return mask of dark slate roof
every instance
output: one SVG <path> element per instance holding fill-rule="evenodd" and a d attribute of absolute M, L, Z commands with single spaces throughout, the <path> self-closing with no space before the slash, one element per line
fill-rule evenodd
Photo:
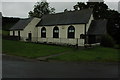
<path fill-rule="evenodd" d="M 47 26 L 56 25 L 60 25 L 75 24 L 79 24 L 88 23 L 88 22 L 90 18 L 92 13 L 92 9 L 85 9 L 83 10 L 75 11 L 71 11 L 60 13 L 53 14 L 43 15 L 40 22 L 36 25 L 39 26 Z"/>
<path fill-rule="evenodd" d="M 107 33 L 107 28 L 106 30 L 107 26 L 107 20 L 105 19 L 102 19 L 98 20 L 94 20 L 92 21 L 88 30 L 88 33 L 86 34 L 91 35 L 102 35 Z"/>
<path fill-rule="evenodd" d="M 33 18 L 28 18 L 26 19 L 22 19 L 17 22 L 12 28 L 9 29 L 11 30 L 22 30 L 31 22 Z"/>

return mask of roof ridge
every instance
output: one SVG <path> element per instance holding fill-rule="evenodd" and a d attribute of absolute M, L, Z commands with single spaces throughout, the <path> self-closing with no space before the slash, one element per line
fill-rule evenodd
<path fill-rule="evenodd" d="M 40 18 L 42 19 L 37 25 L 37 26 L 44 25 L 44 26 L 47 25 L 58 25 L 73 24 L 83 24 L 88 23 L 89 20 L 92 13 L 93 9 L 89 8 L 85 9 L 76 11 L 72 11 L 59 13 L 53 14 L 44 15 Z"/>
<path fill-rule="evenodd" d="M 43 16 L 56 15 L 60 14 L 69 13 L 80 12 L 88 10 L 94 10 L 91 8 L 85 8 L 87 9 L 78 10 L 70 11 L 62 12 L 51 14 L 46 14 L 42 16 L 43 18 Z"/>

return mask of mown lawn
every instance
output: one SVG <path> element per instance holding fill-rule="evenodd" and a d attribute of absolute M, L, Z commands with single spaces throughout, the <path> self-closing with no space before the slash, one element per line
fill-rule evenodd
<path fill-rule="evenodd" d="M 17 41 L 3 40 L 2 44 L 3 42 L 2 50 L 3 48 L 3 53 L 11 55 L 19 56 L 31 58 L 36 58 L 42 56 L 46 56 L 60 53 L 65 52 L 70 50 L 72 48 L 57 46 L 46 45 L 38 44 L 30 43 Z"/>
<path fill-rule="evenodd" d="M 49 58 L 50 60 L 54 60 L 69 61 L 79 61 L 86 62 L 90 61 L 95 62 L 115 62 L 119 61 L 119 50 L 117 49 L 109 48 L 99 47 L 101 46 L 89 49 L 78 50 L 69 52 L 68 54 L 64 54 L 56 57 Z"/>
<path fill-rule="evenodd" d="M 50 58 L 47 59 L 49 60 L 53 60 L 68 61 L 73 61 L 78 62 L 76 61 L 87 62 L 89 61 L 100 62 L 98 61 L 103 62 L 114 62 L 119 61 L 119 53 L 118 49 L 108 48 L 98 46 L 100 47 L 96 47 L 87 49 L 78 49 L 66 47 L 58 46 L 46 45 L 42 44 L 38 44 L 23 42 L 17 41 L 3 40 L 3 53 L 11 55 L 20 56 L 26 57 L 29 58 L 36 58 L 38 57 L 51 55 L 65 52 L 67 53 L 54 57 Z"/>
<path fill-rule="evenodd" d="M 7 36 L 9 35 L 9 31 L 2 30 L 1 29 L 0 34 Z"/>

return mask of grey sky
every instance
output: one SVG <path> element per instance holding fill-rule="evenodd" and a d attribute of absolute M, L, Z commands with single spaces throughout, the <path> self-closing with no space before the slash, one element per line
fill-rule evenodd
<path fill-rule="evenodd" d="M 0 13 L 2 10 L 2 6 L 0 2 Z"/>
<path fill-rule="evenodd" d="M 1 5 L 0 3 L 0 8 L 2 7 L 2 12 L 3 16 L 15 17 L 19 17 L 24 18 L 28 17 L 28 12 L 31 10 L 33 10 L 33 5 L 34 7 L 35 2 L 2 2 L 2 6 Z M 66 7 L 68 10 L 73 9 L 73 5 L 74 5 L 78 2 L 50 2 L 50 6 L 55 8 L 56 10 L 54 11 L 59 12 L 63 12 L 63 11 Z M 117 2 L 106 2 L 107 5 L 108 3 L 109 8 L 113 9 L 118 10 L 118 2 L 116 1 L 120 1 L 118 0 L 115 1 Z M 1 9 L 0 10 L 1 12 Z"/>
<path fill-rule="evenodd" d="M 33 9 L 33 7 L 34 3 L 30 2 L 6 2 L 2 3 L 2 10 L 3 16 L 7 16 L 20 17 L 27 17 L 29 11 Z"/>
<path fill-rule="evenodd" d="M 118 10 L 120 14 L 120 0 L 118 4 Z"/>

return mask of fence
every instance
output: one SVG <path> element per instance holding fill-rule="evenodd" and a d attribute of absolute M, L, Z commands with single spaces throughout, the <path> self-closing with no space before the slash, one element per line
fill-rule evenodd
<path fill-rule="evenodd" d="M 84 39 L 74 38 L 75 39 L 63 38 L 46 38 L 36 37 L 32 37 L 31 40 L 26 37 L 21 37 L 21 40 L 24 41 L 28 41 L 35 42 L 44 43 L 53 44 L 66 45 L 71 45 L 84 46 Z"/>

